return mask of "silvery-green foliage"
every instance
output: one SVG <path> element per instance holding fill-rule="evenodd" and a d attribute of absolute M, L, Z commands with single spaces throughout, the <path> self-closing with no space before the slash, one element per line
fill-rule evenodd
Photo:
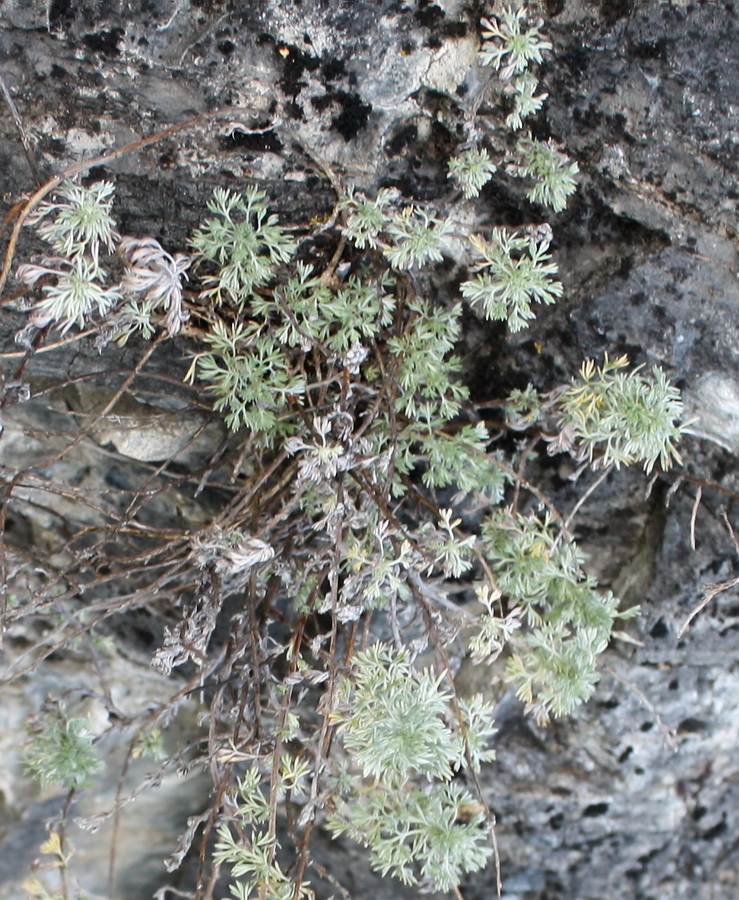
<path fill-rule="evenodd" d="M 440 220 L 421 208 L 409 205 L 391 218 L 386 228 L 391 244 L 384 248 L 384 254 L 394 269 L 406 269 L 424 265 L 429 262 L 441 262 L 443 258 L 443 251 L 448 248 L 448 236 L 453 230 L 450 220 Z"/>
<path fill-rule="evenodd" d="M 312 427 L 312 439 L 308 440 L 300 437 L 292 437 L 286 442 L 285 449 L 290 455 L 299 454 L 298 479 L 302 482 L 310 482 L 323 483 L 333 481 L 340 472 L 344 472 L 355 466 L 358 462 L 350 443 L 333 433 L 334 416 L 313 416 Z"/>
<path fill-rule="evenodd" d="M 341 200 L 338 209 L 347 213 L 346 222 L 342 229 L 346 237 L 359 249 L 373 249 L 380 246 L 379 235 L 385 231 L 390 221 L 393 203 L 397 197 L 397 193 L 389 189 L 381 189 L 374 200 L 370 200 L 362 193 L 351 189 L 346 197 Z"/>
<path fill-rule="evenodd" d="M 505 615 L 498 614 L 502 611 L 501 593 L 499 589 L 492 590 L 489 585 L 483 584 L 476 591 L 478 599 L 485 608 L 486 613 L 477 617 L 475 624 L 475 630 L 469 640 L 469 648 L 472 661 L 476 663 L 495 661 L 512 640 L 516 632 L 521 626 L 522 609 L 516 606 Z"/>
<path fill-rule="evenodd" d="M 265 192 L 249 185 L 242 194 L 218 187 L 206 206 L 212 215 L 194 235 L 191 242 L 196 254 L 196 260 L 215 264 L 217 272 L 206 277 L 208 292 L 219 302 L 228 301 L 238 306 L 247 302 L 253 290 L 268 283 L 274 275 L 278 264 L 288 262 L 295 249 L 295 242 L 280 226 L 276 215 L 268 213 Z"/>
<path fill-rule="evenodd" d="M 497 585 L 510 608 L 516 610 L 520 620 L 510 631 L 512 654 L 507 667 L 507 675 L 516 683 L 519 697 L 535 708 L 540 718 L 565 715 L 590 696 L 598 677 L 596 666 L 597 657 L 607 646 L 615 620 L 635 612 L 619 613 L 617 598 L 609 592 L 599 592 L 594 578 L 582 572 L 582 557 L 574 543 L 557 533 L 550 518 L 543 519 L 498 510 L 483 525 L 482 540 L 496 576 Z M 511 627 L 499 620 L 486 634 L 494 648 L 496 631 Z"/>
<path fill-rule="evenodd" d="M 650 377 L 639 367 L 629 372 L 623 371 L 629 364 L 628 358 L 623 356 L 613 360 L 606 359 L 599 368 L 591 359 L 583 364 L 578 378 L 559 396 L 560 424 L 566 442 L 573 440 L 588 460 L 601 466 L 642 464 L 649 473 L 657 462 L 666 470 L 673 461 L 681 461 L 676 445 L 682 432 L 681 421 L 683 409 L 679 391 L 669 383 L 662 369 L 654 365 Z"/>
<path fill-rule="evenodd" d="M 539 394 L 530 383 L 525 389 L 515 389 L 510 392 L 505 407 L 506 421 L 509 426 L 516 430 L 522 430 L 536 423 L 543 417 L 543 405 Z"/>
<path fill-rule="evenodd" d="M 34 304 L 31 322 L 37 326 L 59 325 L 63 334 L 76 324 L 79 328 L 97 325 L 106 331 L 106 341 L 112 335 L 120 343 L 125 343 L 137 331 L 147 338 L 153 337 L 160 320 L 171 338 L 178 334 L 189 315 L 184 306 L 182 281 L 191 261 L 187 255 L 179 253 L 172 256 L 153 238 L 122 237 L 117 233 L 111 211 L 115 186 L 109 182 L 99 182 L 87 188 L 65 181 L 55 194 L 53 201 L 41 204 L 28 218 L 41 236 L 51 243 L 57 255 L 47 258 L 40 264 L 28 264 L 18 267 L 17 276 L 30 287 L 42 282 L 42 298 Z M 100 262 L 101 252 L 111 253 L 116 248 L 128 267 L 124 276 L 118 283 L 113 283 L 108 271 Z"/>
<path fill-rule="evenodd" d="M 461 285 L 461 293 L 471 304 L 481 307 L 485 318 L 506 321 L 511 332 L 521 331 L 534 316 L 531 303 L 552 304 L 562 293 L 562 285 L 551 277 L 557 273 L 556 265 L 550 262 L 549 243 L 547 239 L 538 240 L 530 235 L 511 233 L 499 228 L 494 228 L 489 242 L 477 234 L 470 238 L 475 249 L 482 258 L 479 274 Z"/>
<path fill-rule="evenodd" d="M 539 32 L 544 20 L 538 19 L 528 28 L 521 26 L 526 17 L 526 11 L 523 7 L 517 10 L 508 7 L 498 16 L 481 19 L 483 43 L 479 56 L 481 64 L 492 66 L 500 71 L 504 80 L 525 71 L 531 62 L 541 63 L 542 59 L 542 51 L 552 49 L 552 43 Z"/>
<path fill-rule="evenodd" d="M 479 773 L 482 763 L 494 761 L 496 755 L 490 744 L 497 731 L 494 721 L 492 704 L 486 700 L 482 694 L 478 693 L 468 697 L 459 697 L 459 705 L 464 733 L 466 762 L 470 765 L 473 772 Z"/>
<path fill-rule="evenodd" d="M 162 731 L 157 728 L 152 729 L 148 729 L 140 734 L 132 753 L 133 758 L 139 758 L 144 757 L 158 762 L 162 762 L 168 758 L 168 754 L 164 744 Z"/>
<path fill-rule="evenodd" d="M 365 529 L 348 535 L 342 568 L 346 575 L 340 591 L 341 608 L 348 609 L 360 597 L 362 606 L 368 609 L 385 608 L 393 602 L 410 600 L 411 593 L 408 583 L 408 572 L 418 565 L 419 555 L 407 540 L 397 541 L 397 536 L 386 521 L 376 519 Z"/>
<path fill-rule="evenodd" d="M 392 320 L 392 312 L 395 306 L 395 298 L 384 290 L 384 285 L 380 282 L 362 281 L 359 277 L 353 275 L 340 287 L 324 299 L 321 306 L 322 327 L 319 332 L 319 339 L 332 351 L 338 354 L 344 354 L 352 347 L 376 335 L 380 329 L 389 326 Z"/>
<path fill-rule="evenodd" d="M 530 200 L 550 207 L 556 212 L 563 211 L 570 196 L 575 192 L 577 185 L 575 176 L 579 170 L 577 163 L 571 161 L 556 145 L 551 139 L 545 142 L 527 137 L 520 139 L 516 147 L 522 158 L 522 164 L 519 168 L 519 175 L 533 177 L 536 181 L 534 187 L 529 190 L 527 195 Z"/>
<path fill-rule="evenodd" d="M 102 181 L 86 187 L 67 181 L 58 187 L 53 201 L 41 203 L 29 218 L 29 224 L 35 224 L 39 235 L 50 243 L 57 254 L 69 258 L 87 255 L 97 265 L 101 246 L 107 253 L 113 250 L 117 237 L 115 223 L 111 211 L 115 187 L 112 182 Z"/>
<path fill-rule="evenodd" d="M 307 882 L 296 888 L 294 879 L 282 869 L 275 857 L 277 841 L 269 826 L 272 808 L 268 782 L 259 764 L 250 765 L 238 781 L 236 790 L 230 802 L 233 806 L 233 817 L 238 825 L 238 838 L 225 823 L 219 827 L 213 858 L 217 864 L 229 867 L 231 879 L 230 893 L 240 900 L 251 900 L 257 895 L 265 900 L 309 900 L 314 896 Z M 295 797 L 303 794 L 303 780 L 311 773 L 311 766 L 303 760 L 286 753 L 281 759 L 277 772 L 276 795 L 283 800 L 288 796 Z M 266 767 L 272 768 L 269 757 L 264 760 Z M 290 740 L 283 736 L 280 740 Z"/>
<path fill-rule="evenodd" d="M 546 619 L 571 624 L 577 627 L 596 627 L 604 638 L 609 635 L 612 622 L 612 605 L 598 594 L 581 595 L 581 586 L 591 587 L 592 583 L 582 574 L 582 557 L 574 544 L 558 535 L 549 518 L 541 519 L 535 516 L 512 515 L 506 510 L 498 510 L 483 525 L 483 540 L 492 560 L 499 588 L 516 606 L 520 606 L 529 625 L 538 626 Z"/>
<path fill-rule="evenodd" d="M 279 433 L 289 434 L 289 425 L 281 427 L 280 416 L 290 396 L 303 394 L 306 382 L 302 376 L 293 372 L 285 353 L 270 334 L 263 334 L 252 324 L 227 326 L 221 319 L 216 319 L 212 330 L 203 337 L 210 350 L 197 354 L 188 374 L 190 381 L 196 377 L 208 384 L 206 389 L 215 397 L 214 408 L 225 412 L 225 422 L 234 431 L 244 426 L 270 444 Z"/>
<path fill-rule="evenodd" d="M 397 367 L 396 375 L 400 391 L 397 402 L 400 411 L 411 418 L 426 421 L 447 420 L 458 413 L 461 401 L 467 396 L 467 390 L 456 377 L 460 367 L 457 359 L 450 354 L 460 333 L 460 310 L 456 308 L 441 310 L 431 305 L 428 301 L 418 298 L 408 302 L 412 326 L 402 336 L 390 338 L 388 347 L 395 359 Z"/>
<path fill-rule="evenodd" d="M 237 815 L 242 824 L 251 826 L 268 822 L 270 814 L 270 805 L 269 800 L 262 788 L 263 776 L 257 765 L 252 765 L 239 780 L 237 786 Z"/>
<path fill-rule="evenodd" d="M 100 264 L 100 251 L 111 252 L 119 238 L 111 212 L 114 189 L 113 183 L 102 181 L 86 187 L 65 181 L 56 191 L 52 200 L 41 204 L 28 218 L 29 223 L 34 225 L 38 234 L 52 245 L 55 254 L 38 264 L 22 264 L 17 271 L 18 278 L 31 287 L 42 281 L 42 297 L 34 306 L 31 320 L 38 328 L 50 324 L 59 325 L 63 333 L 75 325 L 85 327 L 92 319 L 104 319 L 119 303 L 122 296 L 120 286 L 110 283 L 108 273 Z"/>
<path fill-rule="evenodd" d="M 307 795 L 308 783 L 314 772 L 314 767 L 311 761 L 287 753 L 280 759 L 279 780 L 279 787 L 280 795 L 285 797 L 289 796 L 293 798 L 303 797 Z M 299 717 L 293 713 L 288 713 L 280 738 L 284 741 L 289 741 L 297 739 L 299 726 Z M 318 673 L 321 678 L 325 673 Z"/>
<path fill-rule="evenodd" d="M 488 832 L 481 811 L 468 816 L 467 810 L 479 810 L 479 805 L 471 793 L 452 781 L 422 789 L 409 786 L 401 792 L 379 781 L 371 790 L 360 793 L 340 806 L 338 813 L 329 820 L 329 830 L 336 836 L 346 833 L 359 843 L 369 848 L 371 865 L 383 875 L 389 874 L 409 885 L 428 880 L 437 891 L 447 891 L 457 886 L 465 873 L 473 872 L 486 867 L 492 853 Z"/>
<path fill-rule="evenodd" d="M 156 334 L 156 329 L 152 319 L 152 310 L 150 305 L 145 301 L 129 299 L 121 305 L 113 319 L 112 324 L 116 342 L 123 346 L 134 334 L 138 333 L 146 340 L 151 339 Z"/>
<path fill-rule="evenodd" d="M 514 107 L 511 113 L 506 117 L 505 124 L 513 130 L 519 130 L 523 125 L 523 119 L 532 116 L 542 108 L 544 102 L 548 96 L 548 93 L 536 94 L 538 80 L 532 73 L 526 72 L 517 77 L 513 83 L 513 93 Z"/>
<path fill-rule="evenodd" d="M 320 278 L 313 275 L 311 268 L 302 262 L 298 262 L 285 285 L 277 287 L 274 293 L 256 294 L 251 298 L 251 310 L 254 315 L 269 323 L 276 340 L 290 347 L 308 351 L 326 337 L 326 320 L 323 313 L 332 296 L 332 289 L 321 282 Z"/>
<path fill-rule="evenodd" d="M 355 764 L 361 768 L 365 778 L 381 778 L 390 785 L 402 786 L 415 771 L 430 777 L 447 780 L 464 759 L 464 743 L 460 734 L 452 730 L 445 720 L 452 696 L 441 688 L 442 677 L 425 670 L 420 672 L 413 667 L 407 652 L 394 650 L 386 645 L 379 644 L 355 656 L 353 680 L 347 684 L 346 712 L 335 714 L 340 722 L 343 743 Z"/>
<path fill-rule="evenodd" d="M 479 196 L 482 187 L 491 180 L 497 168 L 490 158 L 488 151 L 484 148 L 480 149 L 471 148 L 452 158 L 449 163 L 449 173 L 448 177 L 453 178 L 467 199 Z"/>
<path fill-rule="evenodd" d="M 379 190 L 376 200 L 369 200 L 363 194 L 352 191 L 339 202 L 338 209 L 347 212 L 346 222 L 342 229 L 346 237 L 359 249 L 381 248 L 386 258 L 394 269 L 406 269 L 424 265 L 429 262 L 440 262 L 443 258 L 443 251 L 448 248 L 448 236 L 453 230 L 449 220 L 440 220 L 421 207 L 410 205 L 397 210 L 394 203 L 397 198 L 397 193 L 388 189 Z"/>
<path fill-rule="evenodd" d="M 424 465 L 422 476 L 423 482 L 429 487 L 443 488 L 454 485 L 461 491 L 473 494 L 478 492 L 487 496 L 492 504 L 496 505 L 502 500 L 508 477 L 497 463 L 497 457 L 488 452 L 490 437 L 483 423 L 478 422 L 474 425 L 466 425 L 449 433 L 428 423 L 419 422 L 401 437 L 410 440 L 413 446 L 419 448 Z"/>
<path fill-rule="evenodd" d="M 48 260 L 44 265 L 28 264 L 19 267 L 17 273 L 19 278 L 31 287 L 42 278 L 53 277 L 54 282 L 42 286 L 43 298 L 35 304 L 32 321 L 40 327 L 50 323 L 59 324 L 63 334 L 74 325 L 84 327 L 91 316 L 105 317 L 122 298 L 119 286 L 105 286 L 106 273 L 95 260 L 82 255 L 76 255 L 71 260 L 59 259 Z"/>
<path fill-rule="evenodd" d="M 297 892 L 293 879 L 281 869 L 274 857 L 276 839 L 266 831 L 253 831 L 247 840 L 235 838 L 228 826 L 223 825 L 218 828 L 218 838 L 213 855 L 214 862 L 219 865 L 229 865 L 233 881 L 230 887 L 231 894 L 239 900 L 252 900 L 257 895 L 267 900 L 308 900 L 313 895 L 307 883 L 302 884 Z"/>
<path fill-rule="evenodd" d="M 528 633 L 509 659 L 506 668 L 506 674 L 517 686 L 517 696 L 526 703 L 526 712 L 533 712 L 540 723 L 546 724 L 552 716 L 558 717 L 570 714 L 577 705 L 589 699 L 600 677 L 597 668 L 597 658 L 606 649 L 607 641 L 601 640 L 593 629 L 579 629 L 573 633 L 565 626 L 546 623 Z"/>
<path fill-rule="evenodd" d="M 408 884 L 416 884 L 420 878 L 430 881 L 437 890 L 448 890 L 457 884 L 463 873 L 483 868 L 491 854 L 481 807 L 467 791 L 450 780 L 468 757 L 475 768 L 492 756 L 487 745 L 494 732 L 491 706 L 479 697 L 458 703 L 459 719 L 451 708 L 452 694 L 441 688 L 443 677 L 414 667 L 407 652 L 379 644 L 355 656 L 353 677 L 344 684 L 343 702 L 336 714 L 344 747 L 363 776 L 344 776 L 341 789 L 343 799 L 328 824 L 334 834 L 347 833 L 370 849 L 371 864 L 383 874 L 392 874 Z M 415 779 L 421 776 L 428 784 L 416 787 Z M 366 790 L 364 779 L 371 779 L 372 791 Z M 464 809 L 475 811 L 465 820 Z"/>
<path fill-rule="evenodd" d="M 27 769 L 44 785 L 56 784 L 68 789 L 84 787 L 102 766 L 93 745 L 94 737 L 85 719 L 68 717 L 61 707 L 44 716 L 40 729 L 31 732 L 26 749 L 24 761 Z"/>
<path fill-rule="evenodd" d="M 284 286 L 278 286 L 272 296 L 253 296 L 250 305 L 251 313 L 270 325 L 270 332 L 279 343 L 306 351 L 319 346 L 341 358 L 351 349 L 376 336 L 381 329 L 391 324 L 395 300 L 388 289 L 392 284 L 382 280 L 364 281 L 354 275 L 336 289 L 323 284 L 304 263 L 299 262 Z"/>
<path fill-rule="evenodd" d="M 453 509 L 440 509 L 438 524 L 425 523 L 418 533 L 422 535 L 426 552 L 433 560 L 427 568 L 430 573 L 439 567 L 447 577 L 458 578 L 472 568 L 474 558 L 473 552 L 476 541 L 474 534 L 463 537 L 456 531 L 461 523 L 459 518 L 452 520 Z"/>

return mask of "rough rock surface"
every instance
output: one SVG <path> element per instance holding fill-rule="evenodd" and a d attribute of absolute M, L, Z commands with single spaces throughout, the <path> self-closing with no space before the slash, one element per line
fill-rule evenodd
<path fill-rule="evenodd" d="M 485 791 L 496 814 L 506 900 L 593 900 L 597 898 L 732 900 L 739 895 L 739 667 L 739 606 L 735 588 L 716 595 L 681 638 L 676 634 L 709 583 L 729 582 L 737 572 L 737 552 L 722 518 L 735 522 L 739 409 L 736 167 L 739 142 L 739 20 L 732 2 L 548 0 L 540 7 L 555 47 L 541 71 L 549 99 L 535 131 L 564 143 L 581 168 L 580 188 L 570 208 L 552 220 L 556 254 L 568 295 L 521 334 L 505 340 L 500 331 L 469 322 L 467 372 L 477 398 L 530 381 L 546 389 L 571 376 L 584 358 L 627 352 L 636 363 L 661 364 L 686 392 L 697 420 L 684 446 L 683 480 L 661 478 L 647 498 L 647 479 L 638 473 L 613 472 L 582 510 L 578 532 L 601 579 L 644 610 L 630 632 L 640 643 L 617 642 L 607 654 L 596 698 L 567 720 L 541 730 L 509 696 L 499 706 L 496 762 L 485 774 Z M 134 235 L 152 234 L 173 252 L 184 242 L 214 184 L 237 185 L 245 177 L 265 182 L 276 212 L 294 225 L 329 212 L 335 196 L 317 155 L 347 183 L 394 185 L 416 200 L 435 199 L 445 190 L 447 159 L 460 138 L 454 127 L 479 91 L 481 75 L 472 69 L 482 4 L 438 0 L 333 0 L 295 1 L 163 0 L 32 4 L 8 0 L 0 8 L 1 70 L 30 135 L 42 178 L 77 161 L 138 140 L 171 123 L 223 108 L 231 109 L 100 168 L 116 178 L 122 228 Z M 0 897 L 18 897 L 25 864 L 43 833 L 38 823 L 59 809 L 48 797 L 34 798 L 13 754 L 40 683 L 4 697 L 0 793 Z M 144 825 L 172 841 L 204 799 L 202 783 L 189 793 L 160 790 L 156 806 L 132 804 L 124 816 L 130 830 L 115 896 L 127 900 L 149 896 L 168 880 L 159 860 L 173 848 L 139 842 Z M 135 347 L 101 357 L 82 341 L 29 362 L 33 376 L 50 379 L 99 371 L 102 388 L 135 362 Z M 416 896 L 371 874 L 354 847 L 326 842 L 320 853 L 355 898 Z M 8 203 L 34 185 L 12 118 L 4 107 L 0 115 L 0 193 Z M 483 224 L 539 216 L 511 186 L 483 196 Z M 85 858 L 86 889 L 92 896 L 106 894 L 107 861 L 104 841 Z M 5 309 L 1 326 L 6 378 L 12 379 L 21 353 L 11 340 L 24 315 Z M 123 696 L 142 683 L 146 651 L 125 666 L 125 654 L 109 665 Z M 84 694 L 76 668 L 50 659 L 44 676 Z M 462 891 L 467 900 L 494 896 L 494 875 L 489 871 L 469 880 Z M 564 506 L 578 497 L 564 469 L 545 474 Z M 91 448 L 83 464 L 92 475 L 108 457 Z M 161 371 L 187 366 L 172 349 L 162 355 Z M 16 524 L 40 541 L 42 523 Z M 26 637 L 5 646 L 11 664 Z M 100 810 L 111 800 L 102 796 L 91 801 Z"/>

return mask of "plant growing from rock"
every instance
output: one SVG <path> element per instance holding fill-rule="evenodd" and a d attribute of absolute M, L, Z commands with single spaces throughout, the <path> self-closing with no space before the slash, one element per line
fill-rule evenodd
<path fill-rule="evenodd" d="M 223 506 L 205 523 L 152 525 L 143 514 L 153 474 L 127 503 L 116 525 L 85 526 L 76 534 L 87 555 L 60 568 L 35 595 L 67 612 L 55 646 L 95 626 L 69 605 L 83 590 L 103 619 L 114 605 L 104 594 L 111 577 L 128 586 L 117 610 L 170 601 L 170 619 L 153 663 L 161 673 L 188 672 L 188 691 L 210 694 L 204 751 L 174 758 L 173 766 L 210 765 L 217 783 L 213 809 L 192 820 L 168 866 L 176 869 L 200 830 L 203 849 L 218 834 L 208 874 L 203 850 L 197 897 L 211 896 L 220 868 L 228 868 L 234 897 L 282 900 L 312 896 L 306 870 L 331 880 L 310 853 L 310 836 L 318 824 L 367 846 L 373 867 L 404 882 L 447 891 L 490 862 L 492 817 L 476 779 L 481 766 L 493 761 L 494 703 L 489 697 L 458 695 L 454 675 L 464 654 L 480 665 L 504 657 L 503 678 L 541 722 L 568 713 L 591 696 L 615 621 L 633 615 L 589 576 L 573 536 L 551 501 L 534 488 L 531 493 L 549 510 L 516 507 L 526 489 L 520 464 L 497 451 L 470 397 L 456 353 L 465 306 L 515 333 L 528 325 L 537 304 L 553 304 L 562 294 L 547 226 L 466 235 L 453 218 L 391 191 L 345 186 L 321 238 L 331 237 L 332 252 L 317 253 L 317 228 L 283 226 L 261 189 L 215 190 L 187 252 L 169 253 L 156 239 L 119 236 L 113 216 L 113 185 L 102 181 L 90 186 L 64 185 L 32 220 L 55 254 L 52 261 L 20 267 L 18 278 L 37 291 L 31 328 L 91 329 L 99 340 L 144 345 L 141 366 L 164 338 L 187 340 L 191 363 L 185 379 L 232 431 L 228 475 L 218 451 L 211 454 L 188 491 L 201 492 L 215 478 Z M 541 428 L 549 447 L 595 467 L 642 464 L 647 471 L 676 459 L 682 403 L 660 369 L 626 371 L 627 360 L 587 362 L 570 383 L 543 397 L 532 387 L 503 403 L 510 429 Z M 523 10 L 483 20 L 482 64 L 499 68 L 503 82 L 515 76 L 515 109 L 492 125 L 477 121 L 448 171 L 469 201 L 500 169 L 489 149 L 476 146 L 481 135 L 504 156 L 495 129 L 517 128 L 542 105 L 530 67 L 550 46 L 538 23 L 526 28 Z M 528 198 L 560 212 L 575 188 L 576 168 L 553 143 L 522 137 L 506 170 L 537 181 Z M 28 764 L 38 776 L 78 788 L 94 770 L 83 728 L 68 719 L 34 750 Z M 475 269 L 454 298 L 436 298 L 424 273 L 454 252 L 467 253 Z M 168 723 L 181 698 L 179 690 L 169 705 L 150 713 L 132 740 L 131 752 Z M 134 542 L 128 558 L 110 557 L 111 576 L 95 562 L 120 529 Z M 30 601 L 4 613 L 8 626 L 36 607 Z M 479 607 L 452 599 L 451 585 L 461 585 Z M 218 635 L 218 619 L 227 618 L 228 639 Z M 115 396 L 96 417 L 112 413 Z"/>

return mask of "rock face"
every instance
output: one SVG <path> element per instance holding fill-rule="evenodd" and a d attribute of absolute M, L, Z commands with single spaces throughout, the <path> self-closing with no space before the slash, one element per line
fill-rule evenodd
<path fill-rule="evenodd" d="M 483 790 L 497 817 L 505 900 L 590 900 L 596 898 L 731 900 L 738 896 L 739 744 L 738 605 L 735 586 L 716 594 L 681 637 L 677 633 L 710 584 L 730 583 L 737 571 L 737 551 L 728 523 L 735 523 L 739 410 L 736 168 L 739 142 L 739 20 L 731 3 L 547 1 L 539 5 L 554 46 L 541 71 L 549 101 L 535 125 L 536 136 L 556 138 L 581 165 L 580 189 L 567 210 L 552 219 L 555 252 L 567 296 L 515 337 L 469 322 L 466 369 L 476 400 L 530 381 L 546 391 L 573 374 L 584 359 L 627 353 L 635 363 L 660 364 L 684 390 L 695 421 L 683 447 L 682 475 L 662 476 L 652 487 L 640 472 L 612 472 L 578 516 L 578 533 L 602 582 L 643 610 L 626 641 L 616 641 L 606 654 L 596 698 L 570 718 L 542 730 L 524 715 L 513 697 L 503 697 L 498 710 L 497 761 L 484 773 Z M 7 0 L 0 9 L 1 68 L 43 179 L 78 161 L 139 140 L 168 125 L 208 113 L 188 128 L 97 167 L 116 181 L 121 229 L 154 236 L 172 253 L 183 245 L 214 185 L 239 186 L 245 177 L 265 184 L 276 213 L 295 226 L 330 213 L 335 198 L 331 178 L 373 189 L 390 184 L 417 201 L 437 200 L 447 188 L 446 167 L 484 78 L 473 66 L 483 6 L 450 0 L 301 2 L 206 0 L 33 4 Z M 64 798 L 35 795 L 14 751 L 23 739 L 24 723 L 54 682 L 75 703 L 93 693 L 84 652 L 78 660 L 48 658 L 35 676 L 4 690 L 0 790 L 0 897 L 14 898 L 45 834 L 40 822 L 59 811 Z M 4 467 L 48 450 L 49 432 L 62 440 L 78 410 L 65 403 L 46 404 L 43 384 L 82 376 L 96 386 L 102 403 L 136 363 L 136 347 L 98 351 L 83 340 L 31 358 L 24 373 L 36 385 L 31 403 L 5 409 Z M 169 773 L 163 788 L 125 810 L 116 898 L 138 900 L 170 882 L 161 865 L 188 818 L 207 806 L 207 787 L 195 777 L 184 786 Z M 102 658 L 123 719 L 131 693 L 156 703 L 165 681 L 147 668 L 165 623 L 142 613 L 140 621 L 112 626 L 117 648 Z M 160 450 L 129 452 L 125 437 L 106 432 L 86 445 L 71 469 L 53 468 L 44 476 L 59 484 L 126 486 L 133 465 L 156 467 Z M 373 876 L 355 848 L 318 838 L 322 860 L 353 897 L 411 897 L 417 893 Z M 0 192 L 7 202 L 34 188 L 34 178 L 7 107 L 0 117 Z M 482 196 L 479 227 L 541 219 L 514 183 Z M 22 554 L 23 545 L 49 546 L 61 519 L 33 514 L 33 484 L 27 513 L 5 523 L 10 553 Z M 87 895 L 107 896 L 107 850 L 73 834 L 82 850 Z M 11 305 L 0 324 L 5 382 L 15 381 L 25 352 L 12 342 L 25 317 Z M 167 500 L 150 513 L 157 527 L 206 512 L 223 499 L 205 492 L 201 507 Z M 542 474 L 565 509 L 585 490 L 543 462 Z M 154 358 L 154 374 L 180 377 L 188 367 L 180 347 L 167 346 Z M 8 633 L 5 656 L 10 672 L 23 672 L 23 653 L 38 634 Z M 491 871 L 472 877 L 462 889 L 466 900 L 495 896 Z M 110 783 L 80 816 L 108 809 L 115 786 Z M 202 418 L 210 442 L 221 440 L 218 424 Z M 39 251 L 27 237 L 18 256 Z"/>

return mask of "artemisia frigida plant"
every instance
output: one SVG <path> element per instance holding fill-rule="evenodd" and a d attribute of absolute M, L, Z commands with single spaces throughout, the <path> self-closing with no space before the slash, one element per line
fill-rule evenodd
<path fill-rule="evenodd" d="M 91 329 L 102 342 L 179 340 L 192 357 L 186 378 L 234 433 L 238 451 L 228 501 L 205 523 L 185 529 L 172 541 L 127 561 L 137 572 L 129 596 L 151 601 L 152 583 L 141 584 L 141 569 L 155 567 L 157 591 L 179 596 L 178 621 L 169 627 L 152 663 L 166 675 L 185 665 L 210 699 L 203 750 L 186 758 L 186 765 L 209 763 L 216 782 L 213 807 L 192 820 L 168 866 L 176 869 L 195 840 L 203 844 L 197 897 L 212 896 L 218 871 L 226 873 L 234 897 L 286 900 L 313 896 L 311 877 L 330 877 L 309 850 L 316 826 L 366 845 L 373 868 L 409 884 L 456 892 L 464 876 L 492 864 L 492 816 L 478 782 L 479 769 L 493 760 L 494 695 L 461 696 L 455 688 L 455 671 L 463 654 L 483 666 L 501 658 L 490 676 L 510 682 L 529 711 L 541 721 L 567 714 L 590 696 L 598 677 L 597 663 L 617 619 L 630 615 L 610 592 L 599 590 L 559 512 L 544 496 L 539 512 L 523 513 L 509 502 L 522 493 L 515 462 L 493 449 L 489 433 L 469 402 L 457 346 L 464 306 L 515 331 L 526 327 L 537 304 L 553 304 L 561 294 L 548 226 L 467 235 L 457 222 L 392 190 L 346 185 L 330 221 L 314 226 L 279 222 L 260 186 L 215 190 L 187 247 L 171 254 L 154 238 L 120 236 L 113 214 L 114 185 L 66 182 L 28 220 L 51 249 L 44 261 L 20 266 L 17 277 L 37 293 L 23 341 L 40 328 Z M 544 396 L 532 388 L 512 394 L 505 410 L 510 429 L 537 429 L 552 452 L 569 452 L 586 467 L 670 465 L 680 431 L 681 399 L 660 370 L 630 369 L 626 358 L 586 361 L 569 383 Z M 468 139 L 449 163 L 450 189 L 472 201 L 501 168 L 525 180 L 530 201 L 561 211 L 575 188 L 577 168 L 553 142 L 515 135 L 544 102 L 531 68 L 551 45 L 523 10 L 483 19 L 481 65 L 498 70 L 496 109 L 467 121 Z M 59 711 L 27 755 L 32 772 L 75 788 L 95 774 L 92 743 L 81 722 Z M 471 261 L 472 274 L 453 299 L 434 296 L 428 272 L 455 255 Z M 170 704 L 141 719 L 133 743 L 149 742 L 183 696 L 179 688 Z M 232 599 L 227 641 L 213 635 L 226 598 Z M 321 265 L 309 263 L 318 228 L 330 251 Z M 126 529 L 145 528 L 133 501 L 125 513 Z M 53 582 L 65 602 L 73 589 L 61 574 Z"/>

